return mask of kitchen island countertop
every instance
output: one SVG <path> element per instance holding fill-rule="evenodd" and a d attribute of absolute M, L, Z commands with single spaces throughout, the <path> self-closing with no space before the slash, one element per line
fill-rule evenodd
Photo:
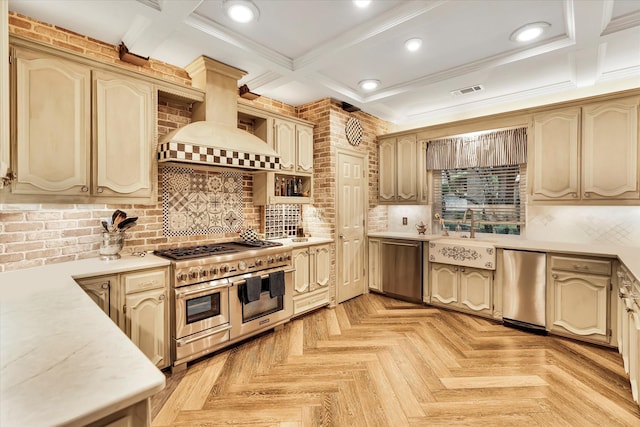
<path fill-rule="evenodd" d="M 104 261 L 94 258 L 8 272 L 0 273 L 0 422 L 3 427 L 17 426 L 85 425 L 146 399 L 164 388 L 165 377 L 104 312 L 102 312 L 73 279 L 169 265 L 169 261 L 149 254 L 145 257 L 123 256 L 120 260 Z"/>

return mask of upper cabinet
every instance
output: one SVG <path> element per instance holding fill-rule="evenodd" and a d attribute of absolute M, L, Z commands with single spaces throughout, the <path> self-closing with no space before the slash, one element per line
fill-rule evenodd
<path fill-rule="evenodd" d="M 16 98 L 14 107 L 15 115 L 15 165 L 12 169 L 15 174 L 12 191 L 16 194 L 37 194 L 80 195 L 89 191 L 90 181 L 90 153 L 91 73 L 89 68 L 66 59 L 21 48 L 15 48 L 14 55 L 15 78 L 13 79 Z"/>
<path fill-rule="evenodd" d="M 395 204 L 408 203 L 412 204 L 427 203 L 426 172 L 425 168 L 426 152 L 426 143 L 418 141 L 416 133 L 394 137 L 379 139 L 379 203 Z"/>
<path fill-rule="evenodd" d="M 95 167 L 95 178 L 92 191 L 96 193 L 114 197 L 150 197 L 154 186 L 155 175 L 149 172 L 154 168 L 152 164 L 152 157 L 154 153 L 156 98 L 153 85 L 147 82 L 132 79 L 112 73 L 101 71 L 95 71 L 93 81 L 95 111 L 94 115 Z"/>
<path fill-rule="evenodd" d="M 313 169 L 313 127 L 296 123 L 292 121 L 280 119 L 274 119 L 274 148 L 280 156 L 282 171 L 290 171 L 298 173 L 312 173 Z"/>
<path fill-rule="evenodd" d="M 597 103 L 587 104 L 580 108 L 568 108 L 533 115 L 533 144 L 530 161 L 532 174 L 531 195 L 532 200 L 543 201 L 638 200 L 640 196 L 638 158 L 638 108 L 640 97 L 636 96 Z"/>
<path fill-rule="evenodd" d="M 6 174 L 7 174 L 10 162 L 9 129 L 9 64 L 6 59 L 8 55 L 8 1 L 0 2 L 0 50 L 3 60 L 0 60 L 0 189 L 4 187 Z"/>
<path fill-rule="evenodd" d="M 97 65 L 79 60 L 71 54 L 17 40 L 12 48 L 11 83 L 12 98 L 11 169 L 13 177 L 9 194 L 3 193 L 3 199 L 13 201 L 44 200 L 43 196 L 53 202 L 112 202 L 155 203 L 157 198 L 157 169 L 155 165 L 155 156 L 157 117 L 157 93 L 153 83 L 104 65 Z"/>
<path fill-rule="evenodd" d="M 238 117 L 239 127 L 243 128 L 263 140 L 280 155 L 281 172 L 253 172 L 253 204 L 259 206 L 273 204 L 311 204 L 313 193 L 313 124 L 307 121 L 277 114 L 244 104 L 238 103 Z"/>

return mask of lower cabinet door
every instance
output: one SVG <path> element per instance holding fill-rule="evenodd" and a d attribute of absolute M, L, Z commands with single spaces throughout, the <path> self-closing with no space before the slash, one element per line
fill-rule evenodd
<path fill-rule="evenodd" d="M 433 263 L 431 266 L 431 303 L 452 304 L 458 302 L 458 267 L 444 264 Z"/>
<path fill-rule="evenodd" d="M 601 342 L 609 343 L 608 328 L 608 301 L 610 277 L 604 276 L 558 272 L 551 271 L 551 290 L 549 295 L 548 324 L 551 331 L 563 334 L 575 335 L 581 338 Z"/>
<path fill-rule="evenodd" d="M 639 386 L 640 388 L 640 315 L 634 306 L 633 310 L 628 313 L 629 319 L 629 368 L 628 372 L 631 385 L 632 393 L 635 402 L 640 404 Z"/>
<path fill-rule="evenodd" d="M 491 314 L 492 310 L 493 271 L 464 267 L 460 267 L 460 303 L 463 308 L 476 312 Z"/>
<path fill-rule="evenodd" d="M 125 295 L 125 332 L 138 347 L 157 367 L 169 367 L 168 336 L 169 329 L 165 320 L 169 318 L 166 290 L 162 288 L 149 290 Z"/>

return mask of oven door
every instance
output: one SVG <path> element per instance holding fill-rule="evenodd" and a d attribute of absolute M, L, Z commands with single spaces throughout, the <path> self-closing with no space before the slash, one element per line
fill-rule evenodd
<path fill-rule="evenodd" d="M 285 270 L 285 295 L 271 298 L 268 285 L 269 273 L 281 270 L 281 268 L 276 269 L 265 270 L 230 278 L 231 286 L 229 295 L 231 308 L 231 339 L 252 335 L 261 331 L 272 328 L 289 320 L 293 313 L 293 269 Z M 261 276 L 263 284 L 259 300 L 246 303 L 242 296 L 247 277 Z"/>
<path fill-rule="evenodd" d="M 227 279 L 210 281 L 175 289 L 175 307 L 176 311 L 175 324 L 175 339 L 180 339 L 190 335 L 229 323 L 229 283 Z"/>

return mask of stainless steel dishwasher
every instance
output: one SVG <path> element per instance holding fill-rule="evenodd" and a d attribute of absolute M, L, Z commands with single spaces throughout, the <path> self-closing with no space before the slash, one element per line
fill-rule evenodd
<path fill-rule="evenodd" d="M 422 302 L 422 259 L 423 249 L 422 242 L 418 241 L 404 240 L 394 240 L 386 239 L 382 241 L 381 253 L 382 263 L 381 269 L 382 273 L 382 291 L 387 294 L 405 300 L 417 302 Z"/>
<path fill-rule="evenodd" d="M 503 325 L 528 330 L 535 333 L 546 334 L 546 258 L 544 253 L 513 250 L 503 250 Z"/>

